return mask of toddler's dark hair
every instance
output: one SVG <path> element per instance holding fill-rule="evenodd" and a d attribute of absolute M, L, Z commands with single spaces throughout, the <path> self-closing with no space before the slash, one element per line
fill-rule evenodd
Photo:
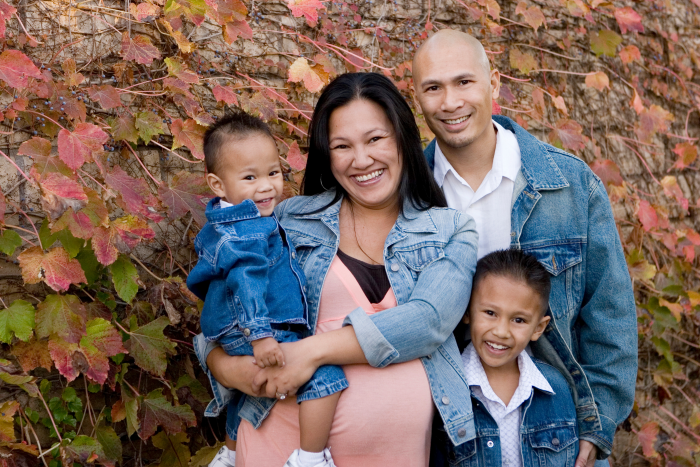
<path fill-rule="evenodd" d="M 534 256 L 524 253 L 520 250 L 508 249 L 495 251 L 484 256 L 477 262 L 476 269 L 472 284 L 473 291 L 483 279 L 490 275 L 508 277 L 525 283 L 540 296 L 542 303 L 542 315 L 547 311 L 551 286 L 549 273 L 537 260 Z"/>
<path fill-rule="evenodd" d="M 231 137 L 242 139 L 254 133 L 260 133 L 268 136 L 272 139 L 272 134 L 267 124 L 259 118 L 242 111 L 238 111 L 228 114 L 209 127 L 205 133 L 203 147 L 207 172 L 216 174 L 219 167 L 220 149 Z"/>

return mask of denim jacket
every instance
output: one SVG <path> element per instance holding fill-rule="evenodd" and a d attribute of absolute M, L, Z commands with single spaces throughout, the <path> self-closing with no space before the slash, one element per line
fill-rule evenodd
<path fill-rule="evenodd" d="M 597 444 L 599 460 L 610 455 L 615 429 L 630 413 L 633 404 L 637 369 L 637 333 L 635 304 L 631 281 L 606 190 L 601 181 L 583 161 L 572 155 L 540 141 L 507 117 L 493 116 L 496 122 L 515 133 L 521 152 L 522 168 L 516 179 L 512 201 L 511 228 L 511 248 L 517 248 L 535 256 L 551 275 L 550 309 L 552 320 L 545 333 L 546 339 L 540 339 L 532 347 L 535 356 L 550 363 L 562 372 L 570 384 L 576 405 L 580 438 Z M 434 165 L 435 140 L 424 151 L 431 169 Z"/>
<path fill-rule="evenodd" d="M 219 208 L 219 198 L 214 198 L 208 204 L 206 210 L 207 223 L 196 237 L 195 248 L 200 260 L 187 277 L 187 285 L 204 303 L 201 318 L 201 328 L 207 340 L 221 340 L 222 345 L 235 347 L 247 342 L 273 336 L 272 325 L 284 323 L 307 324 L 306 310 L 303 291 L 305 276 L 289 252 L 294 248 L 284 244 L 279 226 L 275 217 L 261 217 L 259 211 L 252 200 L 246 200 L 239 204 L 224 208 Z M 274 293 L 267 292 L 273 286 Z"/>
<path fill-rule="evenodd" d="M 530 398 L 521 405 L 521 450 L 523 467 L 573 467 L 579 450 L 577 431 L 576 413 L 567 382 L 560 372 L 542 361 L 533 358 L 534 363 L 552 387 L 553 393 L 533 387 Z M 435 430 L 432 442 L 431 466 L 436 467 L 442 466 L 461 467 L 502 467 L 500 439 L 498 425 L 488 411 L 484 402 L 472 393 L 472 402 L 477 438 L 455 447 L 441 429 Z"/>
<path fill-rule="evenodd" d="M 477 234 L 472 217 L 448 208 L 435 208 L 419 212 L 407 202 L 385 242 L 384 259 L 386 269 L 398 306 L 369 316 L 359 307 L 346 316 L 344 325 L 352 325 L 370 366 L 381 367 L 420 358 L 428 378 L 434 403 L 443 419 L 445 431 L 455 445 L 475 437 L 469 389 L 462 367 L 461 357 L 452 332 L 463 315 L 469 300 L 477 253 Z M 313 278 L 307 286 L 310 335 L 316 330 L 322 289 L 332 261 L 338 250 L 340 201 L 317 213 L 309 214 L 329 204 L 334 198 L 333 190 L 312 197 L 296 196 L 277 206 L 276 213 L 289 238 L 296 248 L 296 258 L 307 277 Z M 199 335 L 195 339 L 195 352 L 210 377 L 215 398 L 207 409 L 207 416 L 217 415 L 233 393 L 216 382 L 206 367 L 206 357 L 211 348 Z M 263 422 L 275 400 L 248 397 L 239 414 L 257 428 Z"/>

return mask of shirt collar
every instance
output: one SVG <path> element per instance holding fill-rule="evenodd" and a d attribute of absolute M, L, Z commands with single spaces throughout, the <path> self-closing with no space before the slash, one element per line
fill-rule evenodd
<path fill-rule="evenodd" d="M 247 199 L 237 205 L 233 205 L 221 200 L 218 196 L 209 201 L 205 212 L 208 222 L 215 224 L 220 223 L 225 223 L 251 219 L 261 217 L 260 213 L 254 201 Z"/>
<path fill-rule="evenodd" d="M 472 343 L 470 343 L 462 354 L 462 358 L 469 386 L 479 386 L 484 396 L 495 402 L 502 402 L 500 398 L 494 392 L 489 382 L 481 361 Z M 554 394 L 552 387 L 536 366 L 524 349 L 518 356 L 518 365 L 520 372 L 519 385 L 516 391 L 511 402 L 515 400 L 518 393 L 530 395 L 532 388 L 536 388 L 549 393 Z M 525 399 L 523 399 L 517 402 L 518 407 Z"/>
<path fill-rule="evenodd" d="M 498 123 L 492 120 L 493 125 L 497 132 L 497 140 L 491 172 L 498 177 L 505 177 L 514 182 L 521 167 L 521 154 L 517 139 L 514 133 L 504 128 Z M 435 148 L 434 163 L 434 176 L 438 184 L 442 187 L 445 178 L 450 171 L 463 185 L 468 185 L 466 181 L 460 176 L 447 159 L 436 140 Z"/>

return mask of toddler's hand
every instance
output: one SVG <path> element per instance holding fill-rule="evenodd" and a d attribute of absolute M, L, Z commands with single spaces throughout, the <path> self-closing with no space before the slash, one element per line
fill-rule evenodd
<path fill-rule="evenodd" d="M 278 342 L 273 337 L 266 337 L 252 342 L 256 364 L 261 368 L 273 366 L 284 366 L 284 355 Z"/>

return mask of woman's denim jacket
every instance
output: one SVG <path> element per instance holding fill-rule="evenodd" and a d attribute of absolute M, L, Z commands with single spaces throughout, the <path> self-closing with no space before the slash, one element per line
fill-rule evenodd
<path fill-rule="evenodd" d="M 521 405 L 521 448 L 523 467 L 573 467 L 579 450 L 576 411 L 566 379 L 553 367 L 536 359 L 532 360 L 550 384 L 553 392 L 533 388 L 531 396 Z M 440 428 L 434 431 L 432 444 L 431 467 L 449 466 L 454 467 L 502 467 L 501 450 L 498 425 L 479 398 L 472 394 L 472 401 L 476 431 L 476 438 L 456 447 Z"/>
<path fill-rule="evenodd" d="M 291 256 L 292 246 L 285 245 L 282 238 L 284 232 L 279 226 L 275 216 L 262 217 L 253 200 L 246 200 L 239 204 L 224 208 L 219 207 L 219 198 L 214 198 L 208 204 L 206 210 L 207 223 L 196 237 L 195 248 L 199 258 L 187 279 L 188 288 L 205 302 L 201 317 L 201 329 L 208 340 L 219 340 L 225 348 L 235 348 L 251 341 L 273 336 L 274 324 L 308 324 L 303 290 L 305 283 L 303 273 Z"/>
<path fill-rule="evenodd" d="M 388 276 L 399 306 L 368 316 L 362 308 L 357 308 L 346 317 L 344 324 L 353 326 L 359 342 L 370 365 L 380 367 L 421 358 L 429 381 L 433 400 L 442 418 L 446 432 L 455 445 L 475 437 L 470 395 L 459 352 L 452 332 L 463 315 L 469 300 L 477 256 L 477 234 L 472 217 L 448 208 L 435 208 L 420 212 L 407 202 L 385 242 L 384 260 Z M 296 249 L 296 259 L 309 280 L 306 292 L 311 335 L 316 328 L 321 294 L 326 276 L 339 245 L 339 222 L 340 200 L 317 213 L 334 199 L 334 190 L 311 197 L 298 196 L 285 201 L 276 210 L 277 217 Z M 195 352 L 211 380 L 215 398 L 207 409 L 207 415 L 214 416 L 223 409 L 233 392 L 218 384 L 206 367 L 206 357 L 211 348 L 199 335 L 195 340 Z M 249 397 L 239 413 L 256 428 L 263 422 L 275 400 Z"/>

